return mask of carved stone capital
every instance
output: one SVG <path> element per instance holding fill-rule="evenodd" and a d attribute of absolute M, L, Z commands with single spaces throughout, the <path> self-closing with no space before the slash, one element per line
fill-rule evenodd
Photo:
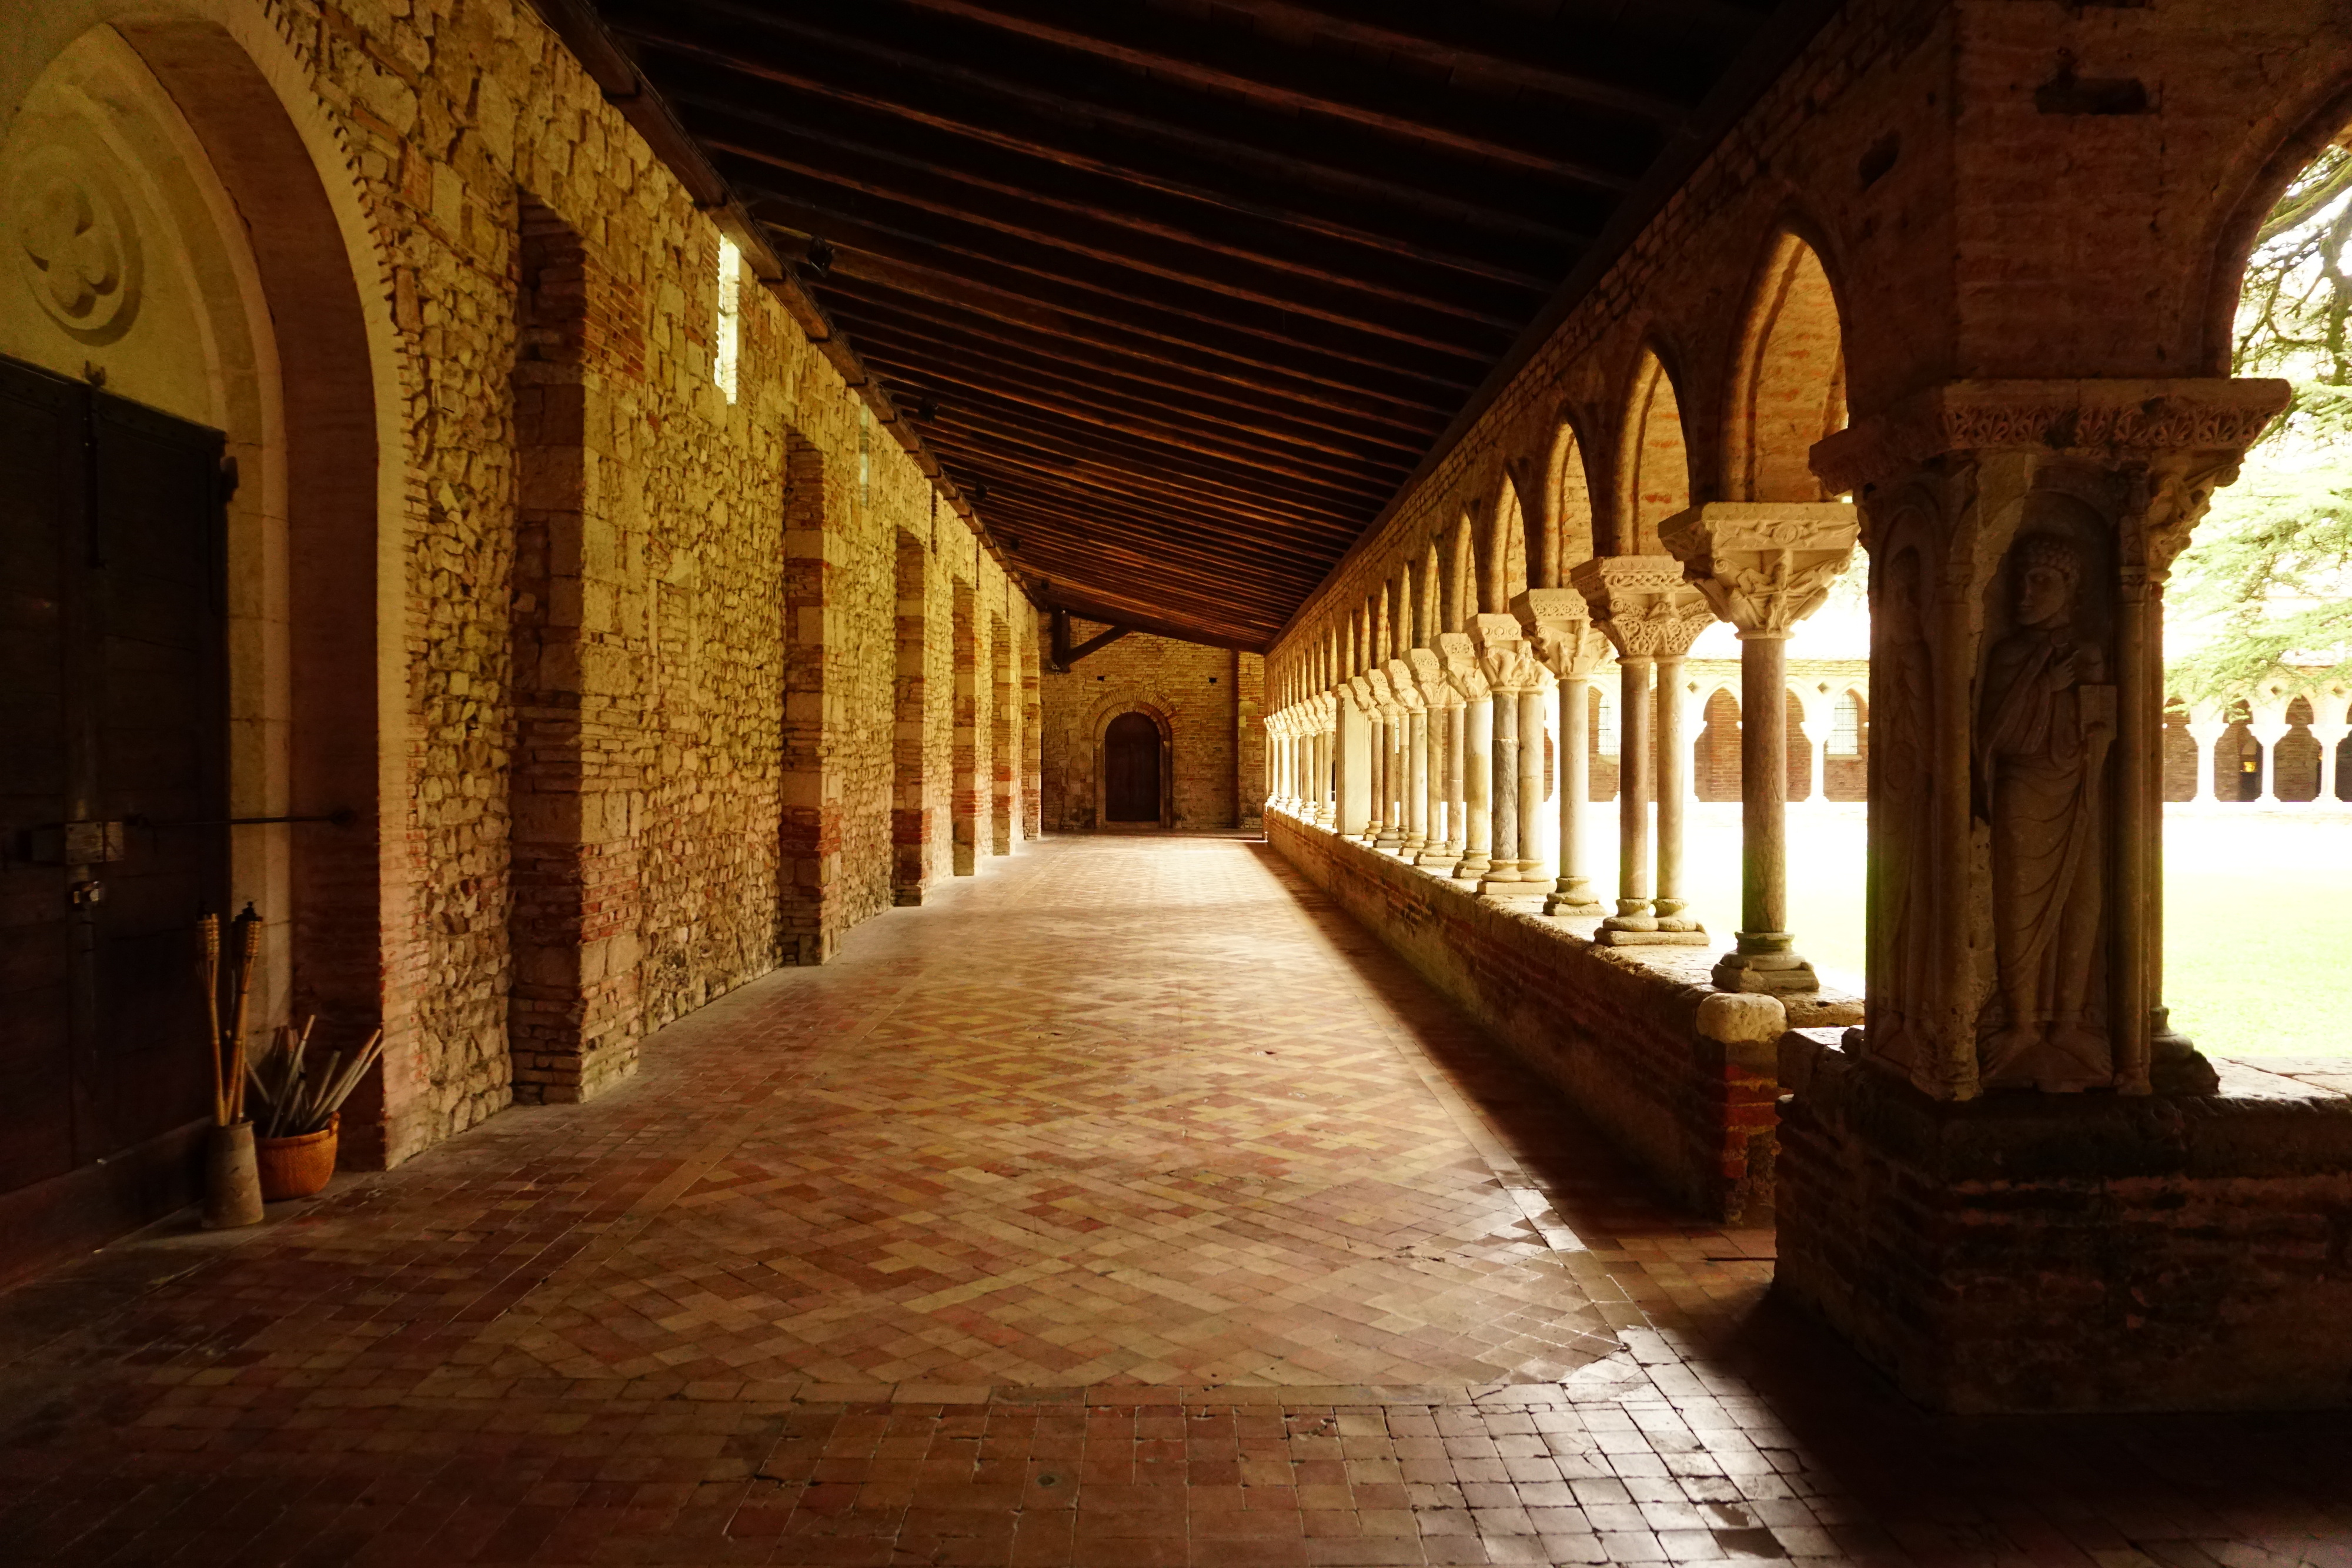
<path fill-rule="evenodd" d="M 1470 618 L 1469 635 L 1476 649 L 1491 691 L 1499 694 L 1515 694 L 1549 685 L 1549 676 L 1538 661 L 1517 616 L 1507 614 L 1478 614 Z"/>
<path fill-rule="evenodd" d="M 1353 705 L 1357 712 L 1369 715 L 1378 710 L 1370 685 L 1363 674 L 1358 674 L 1349 678 L 1340 689 Z"/>
<path fill-rule="evenodd" d="M 1463 701 L 1474 702 L 1489 696 L 1490 689 L 1472 640 L 1466 633 L 1448 632 L 1438 635 L 1437 654 L 1448 683 Z"/>
<path fill-rule="evenodd" d="M 1593 621 L 1622 657 L 1676 657 L 1684 654 L 1715 617 L 1703 593 L 1685 579 L 1681 563 L 1670 556 L 1601 557 L 1580 564 L 1571 573 L 1574 585 L 1589 604 Z"/>
<path fill-rule="evenodd" d="M 1399 710 L 1393 695 L 1390 689 L 1386 671 L 1376 666 L 1357 678 L 1365 685 L 1367 707 L 1380 714 L 1383 719 L 1393 717 Z"/>
<path fill-rule="evenodd" d="M 1592 623 L 1590 609 L 1581 593 L 1573 589 L 1530 589 L 1513 601 L 1513 611 L 1527 630 L 1539 661 L 1550 674 L 1560 680 L 1588 677 L 1608 653 L 1607 639 Z"/>
<path fill-rule="evenodd" d="M 1832 493 L 1856 493 L 1944 454 L 2008 448 L 2128 461 L 2164 453 L 2241 454 L 2288 402 L 2290 384 L 2280 380 L 2210 378 L 2189 380 L 1958 381 L 1930 389 L 1823 439 L 1811 449 L 1811 467 Z"/>
<path fill-rule="evenodd" d="M 1821 607 L 1833 580 L 1848 568 L 1859 532 L 1856 508 L 1843 503 L 1709 503 L 1691 508 L 1661 524 L 1660 538 L 1666 549 L 1683 563 L 1685 579 L 1701 590 L 1717 616 L 1732 623 L 1743 634 L 1781 634 Z"/>
<path fill-rule="evenodd" d="M 1408 660 L 1424 703 L 1433 710 L 1453 706 L 1461 700 L 1445 676 L 1442 662 L 1436 653 L 1427 649 L 1416 647 L 1409 652 Z"/>
<path fill-rule="evenodd" d="M 1401 712 L 1423 712 L 1425 701 L 1419 688 L 1416 674 L 1411 664 L 1405 659 L 1393 659 L 1383 668 L 1393 704 Z"/>

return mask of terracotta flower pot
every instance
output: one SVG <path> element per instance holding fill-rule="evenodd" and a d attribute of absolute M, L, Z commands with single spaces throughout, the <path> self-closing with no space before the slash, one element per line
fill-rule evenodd
<path fill-rule="evenodd" d="M 340 1116 L 338 1113 L 321 1130 L 293 1137 L 256 1140 L 255 1145 L 262 1197 L 269 1202 L 311 1196 L 325 1187 L 333 1174 L 337 1159 Z"/>

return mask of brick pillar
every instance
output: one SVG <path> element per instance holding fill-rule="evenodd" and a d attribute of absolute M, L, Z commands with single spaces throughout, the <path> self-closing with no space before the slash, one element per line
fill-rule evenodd
<path fill-rule="evenodd" d="M 930 580 L 937 565 L 926 540 L 901 530 L 897 537 L 896 664 L 894 680 L 892 836 L 892 897 L 895 906 L 919 906 L 932 876 L 932 815 L 927 747 L 929 709 L 928 650 Z"/>
<path fill-rule="evenodd" d="M 779 839 L 778 952 L 781 963 L 807 965 L 827 961 L 844 922 L 836 906 L 843 829 L 842 779 L 830 760 L 833 734 L 841 722 L 835 706 L 845 697 L 848 666 L 837 580 L 847 551 L 848 507 L 844 481 L 830 469 L 824 453 L 795 433 L 787 432 L 783 567 L 785 623 L 783 723 Z"/>
<path fill-rule="evenodd" d="M 593 283 L 582 241 L 548 209 L 526 196 L 521 206 L 518 354 L 512 382 L 518 470 L 515 575 L 509 598 L 515 737 L 509 785 L 509 945 L 513 969 L 506 1019 L 514 1098 L 526 1103 L 583 1101 L 634 1070 L 640 1030 L 637 862 L 625 759 L 634 726 L 626 717 L 634 682 L 628 661 L 612 656 L 623 643 L 616 524 L 590 505 L 591 474 L 604 432 L 601 380 L 591 361 Z"/>
<path fill-rule="evenodd" d="M 1261 654 L 1235 651 L 1230 677 L 1234 689 L 1236 716 L 1235 823 L 1244 830 L 1261 826 L 1270 788 L 1265 662 Z"/>
<path fill-rule="evenodd" d="M 1012 643 L 1004 616 L 992 614 L 989 618 L 990 641 L 988 693 L 990 805 L 988 847 L 992 855 L 1010 855 L 1017 834 L 1015 789 L 1018 761 L 1015 720 L 1018 689 L 1013 664 Z"/>
<path fill-rule="evenodd" d="M 1029 623 L 1021 638 L 1021 680 L 1023 708 L 1022 740 L 1022 806 L 1025 837 L 1033 840 L 1042 837 L 1043 729 L 1040 648 L 1034 612 L 1024 612 Z"/>
<path fill-rule="evenodd" d="M 981 706 L 982 646 L 974 591 L 971 585 L 958 581 L 954 588 L 952 632 L 954 687 L 951 810 L 953 874 L 961 876 L 976 873 L 982 813 L 985 741 Z"/>

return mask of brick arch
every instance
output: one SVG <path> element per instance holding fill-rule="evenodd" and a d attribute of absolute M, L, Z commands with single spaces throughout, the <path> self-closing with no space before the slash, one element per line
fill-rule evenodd
<path fill-rule="evenodd" d="M 1835 289 L 1815 247 L 1790 228 L 1777 232 L 1757 281 L 1743 327 L 1732 385 L 1732 405 L 1724 429 L 1725 493 L 1734 499 L 1781 502 L 1817 501 L 1827 497 L 1810 464 L 1811 448 L 1847 423 L 1843 317 Z"/>
<path fill-rule="evenodd" d="M 239 841 L 232 899 L 254 898 L 273 925 L 266 962 L 279 966 L 288 1007 L 320 1017 L 320 1038 L 359 1037 L 380 1024 L 390 1040 L 381 1068 L 344 1110 L 343 1160 L 356 1167 L 390 1163 L 496 1106 L 458 1110 L 446 1126 L 429 1109 L 418 1036 L 471 1032 L 437 1028 L 431 988 L 406 985 L 440 939 L 431 889 L 411 880 L 414 778 L 388 775 L 379 759 L 409 758 L 424 675 L 406 654 L 408 580 L 388 564 L 413 559 L 408 538 L 425 513 L 425 486 L 403 457 L 415 448 L 406 420 L 425 403 L 410 345 L 394 319 L 386 240 L 394 228 L 339 121 L 320 97 L 296 18 L 278 7 L 210 0 L 162 7 L 102 1 L 41 7 L 30 32 L 16 31 L 0 86 L 0 106 L 13 106 L 58 52 L 96 26 L 111 26 L 129 41 L 172 103 L 235 208 L 267 318 L 277 405 L 241 475 L 269 513 L 266 525 L 232 539 L 231 572 L 284 621 L 275 653 L 232 652 L 272 718 L 284 727 L 283 761 L 239 765 L 232 775 L 237 800 L 292 800 L 297 810 L 350 808 L 357 821 L 336 833 L 270 831 Z"/>
<path fill-rule="evenodd" d="M 1677 382 L 1655 344 L 1644 346 L 1622 405 L 1620 479 L 1609 554 L 1658 553 L 1658 525 L 1692 505 L 1688 444 Z"/>
<path fill-rule="evenodd" d="M 2199 350 L 2193 373 L 2212 376 L 2230 375 L 2237 308 L 2245 268 L 2263 224 L 2295 177 L 2330 145 L 2352 131 L 2352 72 L 2340 73 L 2304 101 L 2257 121 L 2241 165 L 2252 167 L 2235 205 L 2219 206 L 2208 251 L 2210 268 L 2204 278 Z"/>
<path fill-rule="evenodd" d="M 1701 708 L 1702 727 L 1696 739 L 1693 778 L 1697 799 L 1707 801 L 1737 801 L 1741 798 L 1740 704 L 1732 689 L 1718 685 L 1706 698 Z"/>
<path fill-rule="evenodd" d="M 1460 632 L 1476 605 L 1476 547 L 1472 516 L 1465 509 L 1447 531 L 1443 549 L 1444 584 L 1441 617 L 1444 632 Z"/>

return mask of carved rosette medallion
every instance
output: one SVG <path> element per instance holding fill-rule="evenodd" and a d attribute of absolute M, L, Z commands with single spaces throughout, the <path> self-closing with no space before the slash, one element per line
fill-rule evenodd
<path fill-rule="evenodd" d="M 49 145 L 26 155 L 11 173 L 6 204 L 11 244 L 20 278 L 44 312 L 79 342 L 97 345 L 118 340 L 135 320 L 141 296 L 141 247 L 126 205 L 107 178 L 70 149 Z"/>

